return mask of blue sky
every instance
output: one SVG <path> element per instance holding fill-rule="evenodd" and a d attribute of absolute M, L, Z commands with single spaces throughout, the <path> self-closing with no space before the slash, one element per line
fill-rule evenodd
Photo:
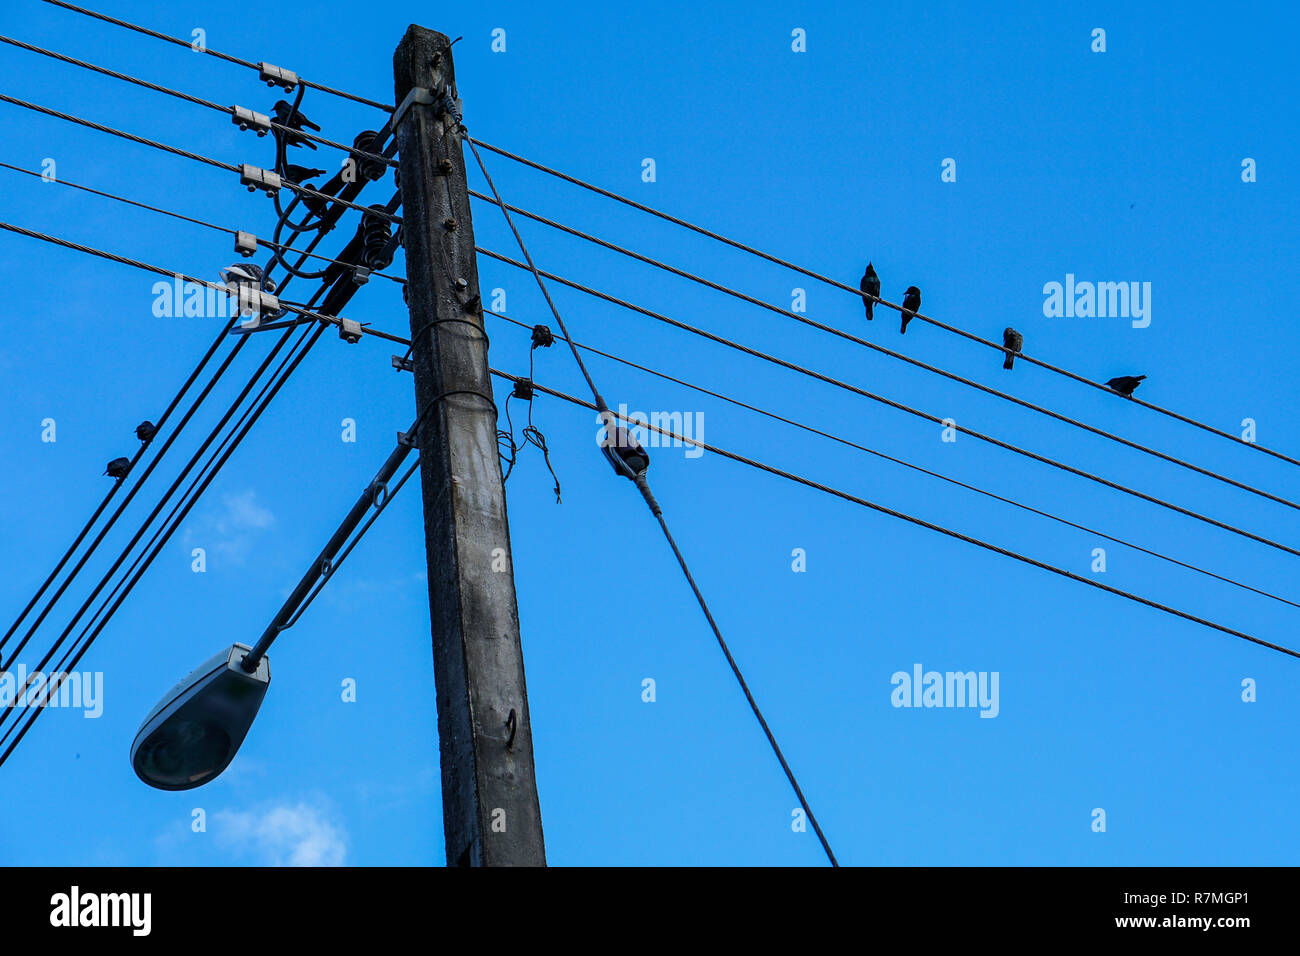
<path fill-rule="evenodd" d="M 872 258 L 893 301 L 916 283 L 927 313 L 992 339 L 1013 324 L 1030 353 L 1097 379 L 1145 372 L 1140 396 L 1236 434 L 1250 417 L 1262 444 L 1297 455 L 1295 327 L 1288 321 L 1297 259 L 1294 112 L 1278 108 L 1291 79 L 1295 14 L 1274 3 L 1238 13 L 1205 3 L 1138 11 L 1129 4 L 932 4 L 850 9 L 843 4 L 576 4 L 562 14 L 525 3 L 468 5 L 285 3 L 254 32 L 211 3 L 114 2 L 104 11 L 180 37 L 204 28 L 209 47 L 391 103 L 391 53 L 411 21 L 454 35 L 458 83 L 472 134 L 852 284 Z M 707 454 L 655 453 L 653 485 L 715 615 L 843 864 L 1283 864 L 1296 860 L 1294 727 L 1300 662 Z M 386 342 L 346 345 L 330 334 L 312 352 L 78 668 L 104 673 L 103 716 L 49 710 L 1 771 L 0 859 L 13 864 L 442 864 L 440 782 L 419 499 L 409 488 L 383 516 L 318 601 L 272 650 L 272 689 L 240 756 L 216 783 L 181 795 L 148 790 L 131 772 L 127 752 L 139 722 L 167 687 L 227 643 L 254 640 L 413 416 L 410 378 L 392 371 Z M 560 506 L 536 450 L 524 454 L 507 488 L 542 813 L 551 864 L 821 864 L 815 835 L 791 831 L 792 795 L 650 515 L 594 450 L 595 416 L 544 396 L 533 407 L 564 491 Z M 213 319 L 155 318 L 150 275 L 6 233 L 0 237 L 10 308 L 2 342 L 0 601 L 7 627 L 108 488 L 104 462 L 135 450 L 134 425 L 158 414 L 214 336 Z M 1287 597 L 1296 598 L 1292 557 L 965 437 L 945 444 L 937 427 L 559 287 L 552 291 L 577 339 Z M 1300 543 L 1299 516 L 1279 506 L 528 222 L 520 224 L 538 266 L 1294 546 Z M 703 415 L 705 440 L 1285 645 L 1295 645 L 1295 610 L 927 478 L 596 357 L 590 368 L 611 404 Z M 901 338 L 892 310 L 866 325 L 857 298 L 485 153 L 505 199 L 787 307 L 802 287 L 808 316 L 1287 497 L 1293 466 L 1025 364 L 1004 373 L 998 354 L 918 322 Z M 59 177 L 266 235 L 275 215 L 229 174 L 3 104 L 6 162 L 32 169 L 54 158 Z M 5 46 L 7 92 L 226 161 L 271 164 L 271 147 L 210 111 Z M 209 279 L 236 258 L 223 235 L 4 170 L 3 219 Z M 7 3 L 4 33 L 212 99 L 267 111 L 276 98 L 251 71 L 38 3 Z M 1045 317 L 1043 285 L 1066 278 L 1151 282 L 1151 320 Z M 924 670 L 998 672 L 1000 712 L 891 706 L 891 674 Z M 384 121 L 370 108 L 309 89 L 302 109 L 338 141 Z M 550 321 L 531 277 L 484 258 L 480 286 L 506 289 L 508 313 L 528 323 Z M 345 314 L 400 334 L 409 328 L 398 286 L 374 279 Z M 527 333 L 489 317 L 493 365 L 526 373 Z M 247 347 L 194 425 L 212 424 L 272 341 Z M 583 388 L 571 358 L 559 348 L 537 354 L 536 380 L 575 395 Z M 501 216 L 475 204 L 479 244 L 515 255 Z M 48 648 L 94 579 L 88 573 L 32 644 Z M 87 571 L 102 571 L 146 511 L 133 506 Z M 169 458 L 168 478 L 207 431 L 193 426 Z M 325 149 L 294 161 L 335 168 L 342 156 Z M 207 572 L 190 571 L 194 546 L 208 549 Z M 366 202 L 387 201 L 391 179 L 366 191 Z M 341 249 L 356 214 L 322 248 Z M 357 421 L 357 442 L 341 441 L 343 418 Z M 57 422 L 57 442 L 40 441 L 44 418 Z M 1090 570 L 1097 546 L 1107 547 L 1107 571 Z M 357 702 L 340 700 L 345 678 L 357 680 Z M 1106 30 L 1106 52 L 1091 52 L 1093 29 Z"/>

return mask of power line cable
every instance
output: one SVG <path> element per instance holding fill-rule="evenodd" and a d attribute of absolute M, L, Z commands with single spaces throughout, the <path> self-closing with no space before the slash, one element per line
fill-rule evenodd
<path fill-rule="evenodd" d="M 598 411 L 605 425 L 611 465 L 617 456 L 623 465 L 615 470 L 633 480 L 651 512 L 656 519 L 720 647 L 733 674 L 767 739 L 819 840 L 832 866 L 839 867 L 830 845 L 796 778 L 724 638 L 692 573 L 667 524 L 660 507 L 652 493 L 645 474 L 649 461 L 635 475 L 625 459 L 617 453 L 622 437 L 614 426 L 614 416 L 607 407 L 568 332 L 564 322 L 507 209 L 458 113 L 454 113 L 462 136 L 469 145 L 477 163 L 503 214 L 554 317 L 570 346 L 570 350 L 592 393 Z"/>
<path fill-rule="evenodd" d="M 49 181 L 173 218 L 231 235 L 237 235 L 240 231 L 115 194 L 72 182 L 61 178 L 56 178 Z M 337 265 L 354 266 L 341 260 L 301 250 L 288 245 L 259 238 L 257 243 L 277 249 L 283 253 L 295 253 Z M 42 173 L 0 161 L 0 167 L 43 179 Z M 399 284 L 406 284 L 404 278 L 377 271 L 371 270 L 369 275 L 382 277 Z"/>
<path fill-rule="evenodd" d="M 228 292 L 227 287 L 178 272 L 169 270 L 111 252 L 88 246 L 5 222 L 0 222 L 1 229 L 95 256 L 157 274 L 204 286 L 220 292 Z M 344 320 L 340 317 L 317 313 L 299 304 L 281 300 L 279 305 L 286 310 L 295 312 L 305 318 L 313 319 L 325 324 L 340 325 Z M 360 332 L 409 346 L 407 339 L 362 325 Z M 265 330 L 276 328 L 275 323 L 258 327 Z"/>
<path fill-rule="evenodd" d="M 937 479 L 1123 546 L 1220 581 L 1300 609 L 1300 603 L 1270 592 L 1070 520 L 879 451 L 842 437 L 684 380 L 591 346 L 574 342 L 580 349 L 761 415 Z M 485 310 L 488 314 L 525 329 L 532 329 L 527 323 L 495 311 Z M 530 369 L 529 382 L 534 377 Z"/>
<path fill-rule="evenodd" d="M 222 105 L 211 100 L 158 84 L 44 48 L 0 34 L 0 43 L 4 43 L 72 65 L 198 105 L 229 116 L 233 115 L 233 107 Z M 282 124 L 274 120 L 269 120 L 269 127 L 283 134 L 288 134 L 347 152 L 353 156 L 395 167 L 398 162 L 389 157 L 331 140 L 313 133 Z"/>
<path fill-rule="evenodd" d="M 1300 652 L 1262 639 L 1130 592 L 1117 588 L 1053 565 L 864 499 L 855 495 L 698 440 L 683 436 L 639 419 L 614 413 L 620 420 L 638 427 L 647 428 L 672 439 L 684 442 L 724 457 L 876 511 L 888 515 L 1059 575 L 1218 631 L 1300 659 Z M 533 382 L 533 388 L 576 405 L 595 410 L 595 406 L 583 399 L 554 390 Z M 519 377 L 491 368 L 492 374 L 514 382 Z"/>
<path fill-rule="evenodd" d="M 548 279 L 720 344 L 924 419 L 947 427 L 944 419 L 797 364 L 696 327 L 595 289 L 542 270 L 541 275 Z M 1122 492 L 1293 555 L 1300 557 L 1300 551 L 1278 542 L 1095 474 L 1028 450 L 981 432 L 955 423 L 949 427 L 993 445 Z M 527 268 L 514 259 L 484 248 L 476 247 L 477 252 L 519 268 Z"/>
<path fill-rule="evenodd" d="M 145 27 L 60 0 L 44 0 L 44 2 L 161 40 L 188 48 L 193 51 L 201 52 L 238 65 L 261 72 L 261 65 L 204 46 L 197 47 L 190 41 L 170 36 Z M 298 77 L 298 81 L 301 85 L 392 113 L 395 107 Z"/>
<path fill-rule="evenodd" d="M 296 356 L 293 363 L 275 384 L 271 392 L 243 428 L 235 441 L 222 456 L 159 542 L 102 619 L 70 662 L 60 668 L 60 675 L 66 675 L 74 668 L 153 561 L 224 464 L 298 364 L 323 331 L 323 325 L 314 329 L 305 349 Z M 0 756 L 0 767 L 4 764 L 40 716 L 44 706 L 38 706 Z M 47 683 L 44 689 L 46 701 L 62 681 L 60 676 L 53 685 Z M 18 724 L 10 724 L 10 731 Z M 28 710 L 33 710 L 29 702 Z"/>
<path fill-rule="evenodd" d="M 1 93 L 0 100 L 27 109 L 90 128 L 175 155 L 203 163 L 230 172 L 241 173 L 241 167 L 166 144 L 70 114 Z M 401 224 L 401 218 L 385 211 L 374 210 L 343 199 L 296 183 L 282 177 L 279 188 L 288 189 L 298 194 L 312 197 L 378 216 L 396 224 Z"/>
<path fill-rule="evenodd" d="M 1211 470 L 1055 411 L 898 352 L 852 334 L 679 269 L 534 213 L 511 206 L 511 210 L 541 223 L 711 288 L 835 336 L 996 397 L 1181 467 L 1299 511 L 1300 504 Z M 470 195 L 496 205 L 493 199 L 470 189 Z"/>
<path fill-rule="evenodd" d="M 473 143 L 509 159 L 697 233 L 852 294 L 860 299 L 863 293 L 859 289 L 684 220 L 481 140 L 471 139 Z M 1174 411 L 1130 395 L 1129 400 L 1142 407 L 1295 465 L 1300 465 L 1300 460 Z M 1023 361 L 1110 394 L 1114 394 L 1106 385 L 1022 352 L 1016 354 L 1017 361 Z M 1005 354 L 1006 348 L 993 341 L 921 313 L 914 313 L 915 318 Z M 901 305 L 873 296 L 875 302 L 897 311 L 904 311 Z"/>

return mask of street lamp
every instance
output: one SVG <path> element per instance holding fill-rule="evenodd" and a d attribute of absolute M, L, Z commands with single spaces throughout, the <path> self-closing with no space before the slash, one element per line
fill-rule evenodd
<path fill-rule="evenodd" d="M 138 777 L 148 785 L 171 792 L 199 787 L 217 777 L 231 763 L 256 716 L 270 684 L 268 649 L 280 633 L 295 623 L 305 606 L 342 561 L 334 564 L 334 557 L 371 507 L 382 511 L 389 499 L 387 484 L 410 451 L 413 439 L 400 434 L 397 446 L 252 649 L 238 642 L 210 659 L 170 690 L 145 718 L 131 748 L 131 763 Z"/>
<path fill-rule="evenodd" d="M 220 775 L 235 756 L 261 706 L 270 682 L 269 658 L 262 657 L 251 673 L 244 669 L 244 659 L 251 649 L 238 643 L 214 656 L 171 689 L 145 718 L 131 748 L 132 767 L 143 782 L 159 789 L 174 791 L 195 788 Z"/>

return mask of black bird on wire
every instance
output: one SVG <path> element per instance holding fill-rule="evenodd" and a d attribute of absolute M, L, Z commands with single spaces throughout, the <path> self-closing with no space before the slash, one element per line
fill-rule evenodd
<path fill-rule="evenodd" d="M 1144 374 L 1137 376 L 1122 376 L 1113 378 L 1105 383 L 1110 388 L 1116 392 L 1126 397 L 1131 397 L 1133 393 L 1140 384 L 1146 377 Z"/>
<path fill-rule="evenodd" d="M 1013 366 L 1015 354 L 1020 353 L 1023 347 L 1023 335 L 1013 328 L 1007 327 L 1004 331 L 1003 336 L 1006 353 L 1003 368 L 1009 371 Z"/>
<path fill-rule="evenodd" d="M 909 286 L 906 290 L 902 304 L 903 308 L 900 334 L 905 334 L 909 323 L 919 310 L 921 303 L 921 292 L 916 286 Z"/>
<path fill-rule="evenodd" d="M 130 467 L 130 460 L 125 457 L 119 457 L 109 462 L 107 466 L 104 474 L 113 478 L 119 481 L 126 476 Z"/>
<path fill-rule="evenodd" d="M 284 167 L 284 176 L 293 182 L 301 185 L 318 176 L 322 175 L 325 171 L 321 169 L 310 168 L 293 164 L 286 164 Z"/>
<path fill-rule="evenodd" d="M 313 122 L 303 113 L 284 100 L 279 100 L 274 104 L 273 111 L 277 123 L 290 129 L 300 131 L 305 127 L 318 133 L 321 127 Z M 301 136 L 281 130 L 275 130 L 277 137 L 284 136 L 285 146 L 305 146 L 313 150 L 317 148 L 315 144 Z"/>
<path fill-rule="evenodd" d="M 860 281 L 860 288 L 865 308 L 866 317 L 869 322 L 873 319 L 873 309 L 875 301 L 879 297 L 881 289 L 881 282 L 871 262 L 869 262 Z"/>
<path fill-rule="evenodd" d="M 136 427 L 135 433 L 138 439 L 143 442 L 149 442 L 156 434 L 158 429 L 156 425 L 147 419 Z"/>

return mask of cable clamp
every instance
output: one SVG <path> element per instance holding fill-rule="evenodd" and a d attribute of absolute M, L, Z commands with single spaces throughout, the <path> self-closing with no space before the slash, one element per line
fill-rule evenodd
<path fill-rule="evenodd" d="M 300 81 L 296 72 L 267 63 L 261 61 L 258 65 L 260 77 L 268 86 L 273 87 L 278 85 L 288 92 L 292 92 Z"/>
<path fill-rule="evenodd" d="M 522 377 L 515 379 L 512 396 L 527 401 L 531 401 L 534 397 L 534 389 L 532 381 L 527 378 Z"/>
<path fill-rule="evenodd" d="M 240 328 L 247 330 L 258 329 L 264 316 L 273 316 L 281 311 L 279 299 L 274 294 L 258 289 L 251 283 L 237 283 L 237 290 L 233 292 L 237 297 L 239 305 L 239 314 L 251 317 L 240 322 Z"/>
<path fill-rule="evenodd" d="M 368 282 L 371 275 L 371 271 L 368 267 L 356 265 L 352 269 L 352 281 L 358 286 L 364 285 Z"/>
<path fill-rule="evenodd" d="M 241 184 L 246 186 L 251 193 L 260 190 L 265 191 L 268 196 L 273 196 L 280 190 L 282 182 L 280 176 L 276 173 L 246 163 L 240 165 L 240 178 Z"/>
<path fill-rule="evenodd" d="M 271 129 L 271 121 L 269 116 L 241 106 L 235 105 L 231 107 L 232 123 L 240 127 L 240 131 L 255 130 L 259 137 L 265 136 Z"/>
<path fill-rule="evenodd" d="M 400 357 L 394 354 L 392 357 L 392 365 L 395 370 L 413 372 L 414 367 L 413 360 L 408 357 Z"/>
<path fill-rule="evenodd" d="M 258 240 L 256 235 L 252 233 L 241 231 L 236 231 L 235 248 L 236 252 L 245 257 L 249 257 L 255 254 L 258 248 Z"/>
<path fill-rule="evenodd" d="M 397 440 L 399 445 L 412 448 L 417 447 L 415 436 L 415 431 L 413 428 L 412 432 L 403 433 L 398 431 Z"/>
<path fill-rule="evenodd" d="M 343 318 L 339 318 L 339 337 L 349 344 L 355 344 L 359 342 L 363 334 L 363 329 L 360 321 Z"/>
<path fill-rule="evenodd" d="M 433 91 L 423 87 L 413 87 L 395 110 L 391 122 L 391 129 L 395 131 L 401 124 L 407 111 L 415 104 L 427 105 L 437 103 L 438 99 Z"/>

